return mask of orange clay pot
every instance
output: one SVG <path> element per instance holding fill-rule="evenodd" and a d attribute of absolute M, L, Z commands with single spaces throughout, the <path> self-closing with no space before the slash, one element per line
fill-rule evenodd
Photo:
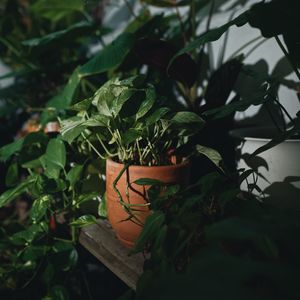
<path fill-rule="evenodd" d="M 149 178 L 158 180 L 165 183 L 169 183 L 180 184 L 181 186 L 185 186 L 189 184 L 190 166 L 189 162 L 186 160 L 179 164 L 166 166 L 130 166 L 127 172 L 124 172 L 117 184 L 117 188 L 121 195 L 124 202 L 132 204 L 143 204 L 147 203 L 146 191 L 151 187 L 149 186 L 140 186 L 133 183 L 135 180 L 142 178 Z M 134 213 L 140 222 L 135 222 L 131 220 L 126 220 L 130 216 L 122 206 L 116 192 L 113 188 L 113 184 L 125 165 L 112 161 L 111 159 L 107 159 L 106 164 L 106 199 L 108 218 L 119 240 L 127 247 L 132 248 L 135 242 L 142 230 L 142 224 L 144 224 L 147 217 L 150 213 L 150 210 L 148 206 L 132 206 L 132 209 L 138 209 L 139 211 Z M 134 189 L 139 192 L 139 193 L 127 188 L 127 176 L 129 176 L 129 181 Z M 125 194 L 128 189 L 128 196 Z"/>

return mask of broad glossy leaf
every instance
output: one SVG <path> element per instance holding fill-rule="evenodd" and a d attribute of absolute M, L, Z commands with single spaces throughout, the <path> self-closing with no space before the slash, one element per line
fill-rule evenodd
<path fill-rule="evenodd" d="M 178 126 L 187 125 L 195 125 L 199 126 L 199 130 L 204 126 L 205 122 L 200 116 L 195 113 L 186 111 L 181 111 L 183 112 L 177 112 L 173 118 L 171 120 L 172 123 Z"/>
<path fill-rule="evenodd" d="M 51 202 L 51 196 L 47 195 L 46 195 L 36 199 L 35 199 L 33 203 L 30 212 L 31 219 L 37 222 L 41 220 L 45 215 L 47 211 L 50 206 Z"/>
<path fill-rule="evenodd" d="M 139 108 L 138 113 L 137 111 L 136 118 L 137 120 L 141 118 L 148 113 L 153 106 L 155 102 L 157 95 L 156 97 L 156 92 L 154 87 L 151 86 L 146 89 L 146 95 L 144 100 Z"/>
<path fill-rule="evenodd" d="M 105 116 L 110 117 L 112 116 L 112 113 L 111 108 L 115 99 L 124 91 L 128 89 L 128 87 L 126 86 L 120 86 L 120 80 L 117 78 L 108 81 L 102 86 L 101 87 L 95 94 L 92 101 L 92 104 L 97 107 L 99 113 Z M 112 86 L 114 86 L 114 89 L 112 89 Z"/>
<path fill-rule="evenodd" d="M 141 137 L 142 133 L 141 131 L 136 129 L 131 128 L 129 129 L 122 135 L 122 139 L 123 139 L 125 144 L 128 145 L 133 142 L 137 140 L 137 139 Z"/>
<path fill-rule="evenodd" d="M 132 89 L 125 89 L 127 90 L 123 90 L 121 94 L 112 102 L 111 112 L 114 117 L 118 116 L 119 113 L 122 109 L 124 104 L 136 93 L 136 90 Z"/>
<path fill-rule="evenodd" d="M 78 227 L 82 227 L 90 225 L 95 224 L 97 221 L 96 217 L 92 215 L 83 215 L 74 221 L 70 223 L 71 226 Z"/>
<path fill-rule="evenodd" d="M 36 181 L 36 177 L 34 176 L 29 176 L 22 182 L 14 188 L 8 190 L 1 194 L 0 199 L 0 207 L 2 207 L 4 206 L 19 196 L 23 193 L 26 192 L 29 187 Z"/>
<path fill-rule="evenodd" d="M 80 69 L 80 76 L 87 76 L 102 73 L 117 67 L 122 63 L 124 59 L 131 49 L 133 45 L 134 41 L 134 35 L 128 33 L 124 33 L 119 36 L 110 44 L 104 48 L 94 57 L 84 65 Z"/>
<path fill-rule="evenodd" d="M 69 182 L 70 183 L 70 187 L 73 188 L 75 185 L 80 179 L 83 169 L 83 165 L 76 165 L 71 168 L 71 169 L 67 174 L 66 178 Z"/>
<path fill-rule="evenodd" d="M 92 103 L 93 98 L 91 97 L 92 98 L 88 98 L 76 103 L 77 104 L 72 105 L 69 109 L 71 110 L 80 111 L 87 111 L 91 105 Z"/>
<path fill-rule="evenodd" d="M 46 161 L 51 162 L 58 166 L 59 168 L 64 169 L 66 162 L 66 151 L 65 147 L 64 142 L 59 139 L 51 139 L 48 144 L 46 151 L 45 156 Z"/>
<path fill-rule="evenodd" d="M 221 164 L 222 160 L 222 158 L 218 151 L 215 150 L 211 148 L 200 145 L 196 145 L 196 149 L 198 153 L 203 155 L 205 156 L 220 169 L 222 170 Z"/>
<path fill-rule="evenodd" d="M 60 131 L 63 138 L 66 141 L 70 144 L 74 141 L 73 140 L 77 138 L 86 128 L 86 127 L 84 124 L 85 120 L 81 118 L 76 116 L 77 117 L 72 117 L 65 120 L 62 120 L 60 123 L 61 127 L 61 131 Z"/>
<path fill-rule="evenodd" d="M 22 138 L 15 141 L 0 148 L 0 161 L 6 161 L 13 155 L 17 152 L 21 150 L 24 142 L 24 138 Z"/>

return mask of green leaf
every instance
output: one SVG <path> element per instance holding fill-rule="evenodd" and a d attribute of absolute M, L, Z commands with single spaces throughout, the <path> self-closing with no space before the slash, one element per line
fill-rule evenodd
<path fill-rule="evenodd" d="M 98 199 L 96 198 L 99 197 L 99 192 L 89 192 L 91 193 L 81 194 L 77 197 L 75 201 L 78 206 L 86 202 L 93 200 L 93 201 Z"/>
<path fill-rule="evenodd" d="M 195 113 L 186 111 L 182 111 L 175 114 L 175 116 L 171 119 L 171 123 L 173 124 L 176 129 L 181 129 L 190 130 L 194 132 L 197 131 L 201 130 L 204 126 L 205 122 L 200 116 Z"/>
<path fill-rule="evenodd" d="M 25 249 L 22 255 L 22 259 L 26 261 L 35 261 L 41 258 L 46 255 L 50 247 L 45 245 L 39 246 L 30 245 L 30 246 Z"/>
<path fill-rule="evenodd" d="M 146 125 L 149 126 L 155 123 L 167 114 L 170 110 L 169 108 L 165 107 L 161 107 L 153 112 L 150 116 L 146 118 Z"/>
<path fill-rule="evenodd" d="M 43 166 L 45 170 L 45 174 L 50 178 L 57 178 L 61 169 L 64 169 L 66 162 L 66 152 L 64 142 L 58 139 L 51 139 L 48 144 L 46 151 L 46 152 L 41 159 L 42 163 Z"/>
<path fill-rule="evenodd" d="M 134 45 L 134 35 L 127 33 L 123 33 L 116 38 L 113 42 L 104 48 L 93 58 L 80 68 L 80 72 L 79 72 L 81 76 L 87 76 L 102 73 L 117 67 L 121 64 L 126 56 Z"/>
<path fill-rule="evenodd" d="M 11 187 L 17 184 L 18 182 L 18 164 L 14 162 L 14 163 L 11 164 L 8 169 L 7 172 L 5 179 L 5 182 L 6 186 Z"/>
<path fill-rule="evenodd" d="M 222 158 L 218 151 L 215 150 L 211 148 L 200 145 L 196 145 L 196 148 L 197 152 L 205 156 L 220 169 L 223 171 L 222 167 L 221 166 Z"/>
<path fill-rule="evenodd" d="M 51 20 L 51 21 L 56 22 L 65 17 L 75 12 L 83 12 L 84 10 L 84 1 L 80 0 L 63 0 L 65 1 L 57 0 L 39 0 L 31 6 L 30 7 L 32 11 L 36 14 Z"/>
<path fill-rule="evenodd" d="M 136 92 L 136 90 L 132 89 L 127 89 L 127 86 L 126 89 L 122 91 L 120 95 L 115 99 L 114 99 L 112 103 L 111 112 L 114 117 L 118 116 L 119 112 L 121 111 L 123 106 Z"/>
<path fill-rule="evenodd" d="M 28 177 L 16 187 L 8 190 L 3 193 L 0 197 L 0 208 L 4 206 L 22 194 L 22 193 L 26 192 L 29 187 L 36 181 L 36 177 L 35 176 L 31 176 L 29 177 Z"/>
<path fill-rule="evenodd" d="M 141 131 L 140 131 L 136 129 L 131 128 L 129 129 L 122 135 L 122 139 L 123 139 L 125 144 L 128 145 L 136 140 L 141 137 Z"/>
<path fill-rule="evenodd" d="M 22 138 L 15 141 L 0 148 L 0 161 L 6 161 L 13 155 L 17 152 L 21 150 L 24 142 L 24 138 Z"/>
<path fill-rule="evenodd" d="M 75 116 L 67 119 L 60 122 L 61 128 L 60 132 L 62 136 L 62 138 L 70 144 L 74 141 L 73 140 L 77 138 L 86 128 L 86 126 L 84 124 L 85 120 L 79 117 Z"/>
<path fill-rule="evenodd" d="M 38 224 L 34 224 L 27 228 L 26 230 L 20 231 L 12 235 L 11 238 L 10 238 L 13 243 L 17 245 L 22 245 L 26 243 L 30 243 L 34 241 L 37 238 L 47 233 L 48 229 L 48 227 L 46 223 L 45 222 L 41 222 Z"/>
<path fill-rule="evenodd" d="M 155 102 L 156 98 L 156 92 L 154 87 L 150 87 L 146 89 L 146 96 L 141 105 L 139 108 L 138 112 L 136 114 L 136 120 L 140 119 L 142 117 L 148 113 L 153 106 Z"/>
<path fill-rule="evenodd" d="M 56 43 L 58 42 L 63 43 L 67 42 L 69 39 L 73 39 L 73 40 L 81 36 L 87 35 L 91 32 L 94 27 L 94 24 L 86 21 L 81 21 L 71 26 L 66 29 L 51 33 L 39 38 L 35 38 L 23 41 L 22 44 L 25 46 L 34 47 L 38 47 L 47 45 L 48 48 L 50 44 Z"/>
<path fill-rule="evenodd" d="M 32 219 L 33 220 L 37 222 L 41 220 L 45 215 L 47 211 L 50 206 L 51 202 L 51 196 L 47 195 L 46 195 L 34 200 L 32 207 L 30 211 L 30 215 Z"/>
<path fill-rule="evenodd" d="M 141 233 L 137 240 L 136 240 L 133 252 L 139 252 L 143 250 L 146 244 L 152 241 L 160 230 L 165 220 L 165 215 L 160 211 L 156 211 L 147 217 L 145 224 Z"/>
<path fill-rule="evenodd" d="M 73 110 L 80 112 L 78 111 L 88 111 L 89 107 L 91 106 L 93 98 L 91 97 L 92 98 L 88 98 L 81 101 L 75 104 L 68 109 Z"/>
<path fill-rule="evenodd" d="M 74 188 L 75 185 L 78 180 L 79 180 L 84 166 L 82 165 L 76 165 L 71 168 L 71 169 L 68 173 L 66 177 L 66 178 L 69 182 L 70 183 L 70 187 Z"/>
<path fill-rule="evenodd" d="M 65 109 L 69 107 L 73 101 L 78 87 L 81 79 L 81 77 L 79 73 L 79 67 L 74 70 L 74 71 L 68 81 L 68 82 L 60 93 L 49 100 L 46 105 L 47 108 L 61 109 Z"/>
<path fill-rule="evenodd" d="M 103 218 L 107 218 L 107 213 L 106 198 L 106 192 L 101 199 L 101 200 L 98 207 L 98 215 Z"/>
<path fill-rule="evenodd" d="M 120 86 L 120 80 L 117 78 L 108 81 L 103 85 L 100 88 L 95 94 L 92 101 L 92 104 L 97 107 L 99 113 L 105 116 L 110 117 L 112 116 L 112 112 L 111 109 L 115 100 L 123 91 L 128 89 L 128 87 L 126 86 Z"/>
<path fill-rule="evenodd" d="M 138 185 L 164 185 L 164 183 L 162 181 L 154 179 L 148 178 L 141 178 L 134 181 L 134 183 Z"/>
<path fill-rule="evenodd" d="M 97 223 L 97 219 L 92 215 L 83 215 L 76 220 L 70 223 L 71 226 L 78 227 L 82 227 Z"/>

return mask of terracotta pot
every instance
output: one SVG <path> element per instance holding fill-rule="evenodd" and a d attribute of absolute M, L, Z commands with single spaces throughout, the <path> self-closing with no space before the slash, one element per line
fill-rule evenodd
<path fill-rule="evenodd" d="M 121 195 L 124 202 L 139 205 L 147 203 L 147 190 L 151 186 L 140 186 L 133 183 L 135 180 L 142 178 L 149 178 L 159 180 L 165 183 L 171 183 L 178 184 L 185 186 L 189 183 L 190 165 L 188 161 L 184 161 L 181 163 L 176 165 L 164 166 L 131 166 L 128 168 L 128 172 L 124 172 L 117 184 L 117 188 Z M 135 241 L 141 232 L 142 228 L 142 224 L 144 224 L 147 217 L 150 213 L 149 206 L 132 206 L 133 209 L 138 209 L 139 211 L 134 213 L 137 219 L 128 220 L 129 215 L 122 206 L 116 192 L 113 188 L 113 183 L 125 165 L 109 160 L 106 161 L 106 195 L 108 218 L 119 240 L 126 246 L 130 248 L 133 247 Z M 137 192 L 127 188 L 127 176 L 129 176 L 128 180 Z M 128 197 L 125 195 L 128 189 Z"/>

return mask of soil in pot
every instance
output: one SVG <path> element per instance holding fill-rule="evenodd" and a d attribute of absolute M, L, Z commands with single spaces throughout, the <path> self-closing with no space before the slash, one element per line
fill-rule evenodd
<path fill-rule="evenodd" d="M 123 201 L 132 205 L 131 208 L 138 211 L 134 211 L 135 218 L 128 219 L 130 215 L 126 211 L 121 204 L 118 195 L 112 185 L 124 167 L 124 165 L 108 159 L 106 163 L 106 198 L 108 218 L 119 240 L 127 247 L 132 248 L 141 231 L 147 217 L 151 213 L 149 207 L 145 205 L 147 202 L 147 189 L 151 188 L 148 186 L 140 186 L 133 183 L 135 180 L 142 178 L 148 178 L 155 179 L 168 184 L 173 183 L 185 186 L 189 183 L 190 171 L 190 166 L 189 161 L 185 160 L 178 164 L 163 166 L 140 166 L 132 165 L 123 173 L 116 186 L 122 197 Z M 129 182 L 133 189 L 129 189 L 127 182 Z"/>

